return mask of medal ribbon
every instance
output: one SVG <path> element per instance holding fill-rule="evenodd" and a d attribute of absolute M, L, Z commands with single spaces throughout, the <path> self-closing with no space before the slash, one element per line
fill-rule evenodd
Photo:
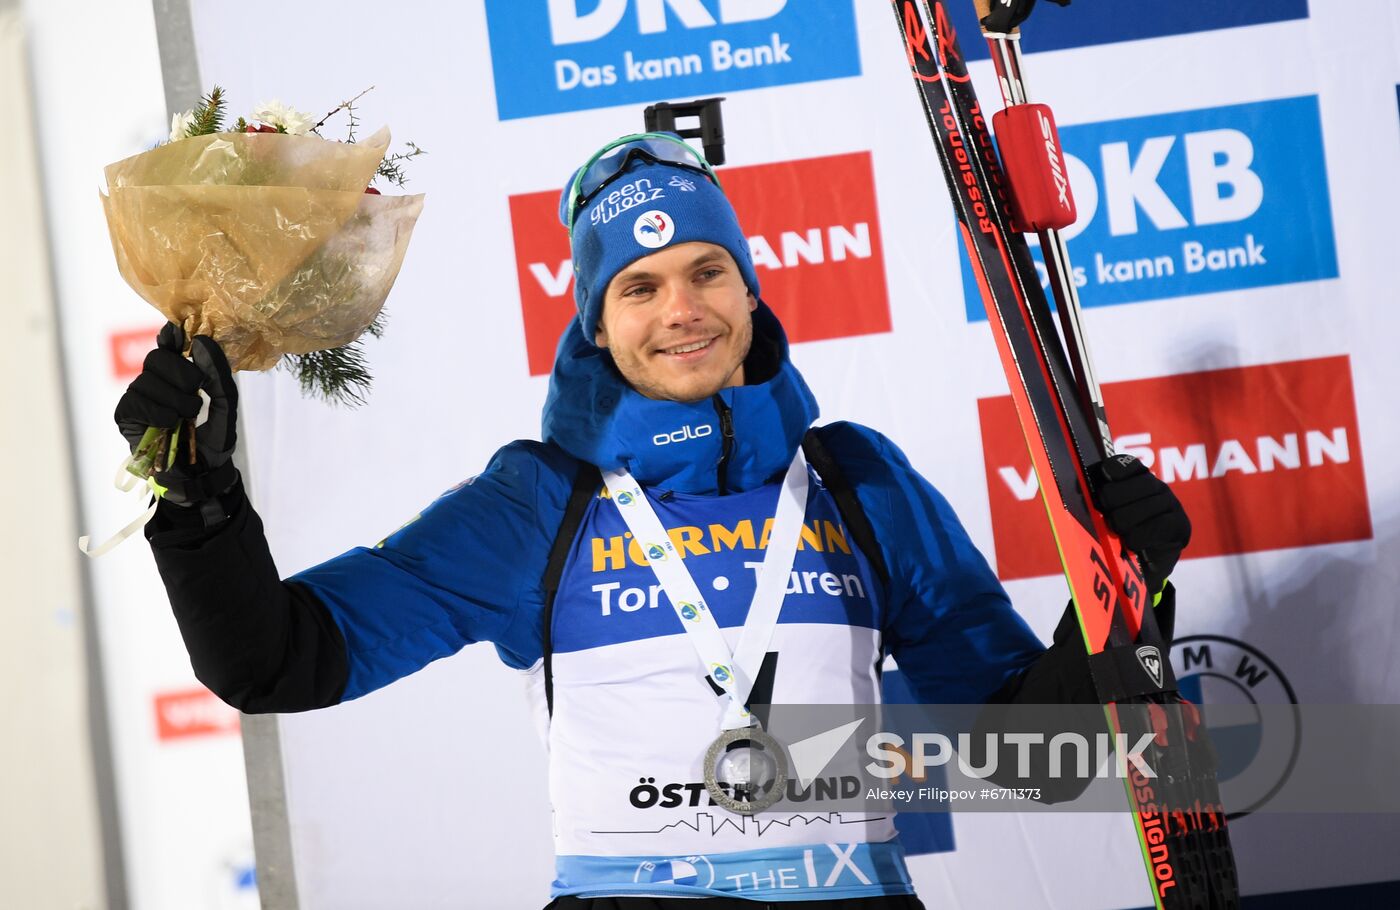
<path fill-rule="evenodd" d="M 752 726 L 755 721 L 745 707 L 774 631 L 791 574 L 806 509 L 809 476 L 806 461 L 799 447 L 782 483 L 768 544 L 757 578 L 754 594 L 734 651 L 730 651 L 706 601 L 653 508 L 633 476 L 625 470 L 602 472 L 610 495 L 686 631 L 710 679 L 723 689 L 728 698 L 722 725 L 725 730 Z"/>

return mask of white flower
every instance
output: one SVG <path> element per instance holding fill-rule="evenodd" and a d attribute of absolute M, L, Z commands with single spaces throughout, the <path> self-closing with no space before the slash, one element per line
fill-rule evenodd
<path fill-rule="evenodd" d="M 252 118 L 270 126 L 277 127 L 292 135 L 302 135 L 308 133 L 315 122 L 310 114 L 294 110 L 275 99 L 264 103 L 253 112 Z"/>
<path fill-rule="evenodd" d="M 194 113 L 192 109 L 181 113 L 177 113 L 172 116 L 170 138 L 171 142 L 187 138 L 187 131 L 189 127 L 194 121 Z"/>

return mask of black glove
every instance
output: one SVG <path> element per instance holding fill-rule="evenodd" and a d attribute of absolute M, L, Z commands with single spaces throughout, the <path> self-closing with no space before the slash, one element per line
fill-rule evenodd
<path fill-rule="evenodd" d="M 1154 596 L 1160 592 L 1191 536 L 1191 523 L 1179 500 L 1166 484 L 1154 475 L 1137 458 L 1120 453 L 1100 463 L 1098 467 L 1098 485 L 1094 492 L 1097 504 L 1111 530 L 1118 534 L 1125 546 L 1139 556 L 1150 596 Z"/>
<path fill-rule="evenodd" d="M 990 33 L 1008 33 L 1017 27 L 1030 15 L 1036 0 L 991 0 L 991 10 L 988 15 L 980 20 L 984 30 Z M 1051 0 L 1061 6 L 1067 6 L 1071 0 Z"/>
<path fill-rule="evenodd" d="M 169 470 L 155 473 L 154 481 L 167 490 L 161 500 L 186 507 L 210 501 L 233 486 L 239 479 L 231 460 L 236 441 L 237 391 L 228 362 L 219 345 L 210 336 L 195 336 L 191 345 L 191 360 L 182 356 L 186 335 L 180 326 L 170 322 L 159 332 L 157 347 L 146 356 L 142 371 L 130 385 L 118 404 L 113 418 L 134 452 L 148 427 L 174 428 L 183 421 L 194 421 L 203 404 L 198 392 L 202 388 L 210 397 L 208 420 L 195 430 L 196 462 L 189 465 L 184 434 L 179 441 L 177 455 Z"/>

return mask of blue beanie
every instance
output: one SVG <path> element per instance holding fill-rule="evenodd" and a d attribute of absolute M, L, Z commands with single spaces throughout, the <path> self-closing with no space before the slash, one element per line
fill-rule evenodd
<path fill-rule="evenodd" d="M 638 158 L 579 213 L 572 234 L 572 258 L 575 282 L 574 294 L 585 338 L 592 343 L 603 308 L 605 291 L 613 277 L 636 260 L 676 244 L 697 241 L 713 243 L 725 248 L 735 261 L 749 291 L 757 298 L 760 291 L 748 244 L 730 202 L 716 185 L 694 170 Z M 571 178 L 560 200 L 561 220 L 567 225 Z"/>

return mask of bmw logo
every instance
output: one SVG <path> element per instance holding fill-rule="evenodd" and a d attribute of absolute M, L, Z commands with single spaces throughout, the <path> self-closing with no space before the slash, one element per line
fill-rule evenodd
<path fill-rule="evenodd" d="M 1182 637 L 1172 644 L 1171 659 L 1182 697 L 1200 706 L 1218 758 L 1217 774 L 1230 811 L 1226 818 L 1235 819 L 1261 808 L 1284 785 L 1296 764 L 1301 740 L 1301 723 L 1295 692 L 1277 664 L 1255 647 L 1236 639 L 1211 634 Z"/>
<path fill-rule="evenodd" d="M 715 871 L 709 860 L 703 854 L 681 858 L 641 862 L 634 874 L 634 883 L 661 883 L 708 887 L 714 884 Z"/>

